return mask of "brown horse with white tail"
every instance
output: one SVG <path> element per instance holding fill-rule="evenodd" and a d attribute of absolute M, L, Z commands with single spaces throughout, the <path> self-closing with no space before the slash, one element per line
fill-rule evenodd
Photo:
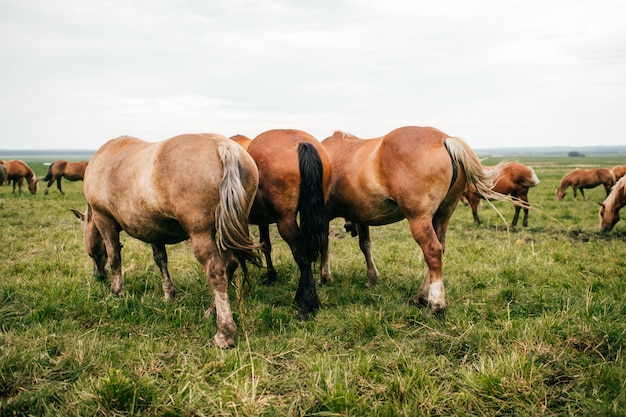
<path fill-rule="evenodd" d="M 13 187 L 12 193 L 14 193 L 17 185 L 20 194 L 22 191 L 23 180 L 26 179 L 29 191 L 32 194 L 36 194 L 38 189 L 38 182 L 36 176 L 31 168 L 24 162 L 20 160 L 14 160 L 6 161 L 0 160 L 0 164 L 4 165 L 7 172 L 6 180 L 9 184 L 12 183 Z"/>
<path fill-rule="evenodd" d="M 496 179 L 493 187 L 493 191 L 505 195 L 512 195 L 514 202 L 515 211 L 511 226 L 515 227 L 518 222 L 520 211 L 524 210 L 523 223 L 524 228 L 528 226 L 528 216 L 529 210 L 528 193 L 529 189 L 538 185 L 539 181 L 534 171 L 530 166 L 515 162 L 507 165 L 502 168 L 500 176 Z M 472 211 L 473 217 L 476 224 L 480 224 L 480 220 L 478 214 L 478 206 L 482 197 L 480 193 L 476 192 L 475 188 L 470 184 L 464 192 L 464 196 L 468 203 Z"/>
<path fill-rule="evenodd" d="M 619 211 L 626 205 L 626 176 L 623 176 L 612 189 L 610 193 L 603 203 L 600 203 L 601 207 L 599 214 L 600 218 L 600 227 L 603 233 L 611 230 L 620 219 Z"/>
<path fill-rule="evenodd" d="M 322 142 L 330 156 L 333 168 L 331 193 L 327 207 L 327 219 L 342 217 L 356 225 L 360 247 L 366 259 L 368 280 L 368 286 L 377 285 L 379 274 L 372 257 L 369 227 L 393 223 L 406 218 L 413 237 L 422 250 L 428 269 L 427 273 L 417 295 L 411 299 L 413 304 L 427 306 L 426 314 L 444 312 L 446 305 L 442 269 L 442 257 L 445 247 L 445 236 L 450 218 L 467 184 L 472 183 L 480 193 L 489 198 L 501 197 L 491 190 L 494 181 L 500 174 L 502 165 L 487 171 L 481 164 L 479 158 L 465 142 L 430 127 L 404 127 L 395 130 L 382 137 L 364 140 L 341 132 L 336 132 Z M 327 244 L 322 252 L 321 282 L 329 281 L 331 277 Z"/>
<path fill-rule="evenodd" d="M 275 223 L 281 236 L 289 246 L 299 269 L 300 277 L 295 297 L 295 303 L 304 316 L 314 313 L 319 309 L 320 305 L 311 265 L 317 260 L 322 247 L 328 239 L 328 225 L 325 220 L 325 206 L 330 193 L 332 170 L 330 159 L 325 149 L 316 138 L 305 132 L 298 130 L 275 129 L 260 134 L 252 140 L 242 135 L 236 135 L 231 138 L 245 148 L 256 162 L 259 172 L 259 187 L 250 215 L 250 223 L 258 225 L 261 242 L 266 261 L 269 282 L 275 281 L 277 277 L 271 258 L 271 245 L 269 225 Z"/>
<path fill-rule="evenodd" d="M 224 136 L 212 134 L 179 135 L 156 144 L 129 137 L 121 137 L 107 142 L 94 155 L 85 171 L 84 182 L 84 194 L 87 200 L 85 243 L 87 251 L 94 261 L 94 273 L 101 278 L 106 278 L 105 262 L 109 262 L 112 273 L 111 291 L 118 295 L 123 289 L 121 249 L 119 237 L 121 231 L 152 245 L 154 259 L 162 273 L 163 289 L 166 299 L 174 298 L 175 290 L 168 273 L 166 246 L 190 239 L 194 255 L 201 264 L 213 290 L 217 324 L 217 332 L 213 339 L 216 346 L 225 347 L 233 345 L 236 328 L 228 297 L 229 278 L 226 271 L 234 271 L 237 262 L 258 261 L 257 247 L 249 237 L 247 220 L 258 185 L 258 171 L 252 158 L 238 145 Z"/>
<path fill-rule="evenodd" d="M 616 179 L 611 169 L 604 168 L 584 169 L 578 168 L 571 171 L 564 176 L 556 190 L 557 199 L 560 201 L 565 197 L 567 188 L 571 187 L 573 191 L 573 195 L 574 201 L 577 201 L 577 192 L 579 190 L 584 200 L 587 200 L 583 190 L 594 188 L 600 185 L 604 187 L 607 196 L 609 195 L 611 188 L 615 183 Z"/>
<path fill-rule="evenodd" d="M 88 161 L 74 162 L 64 160 L 60 160 L 52 163 L 49 167 L 47 175 L 39 181 L 47 181 L 48 183 L 44 193 L 46 195 L 48 194 L 50 189 L 55 182 L 57 183 L 57 188 L 61 194 L 65 194 L 62 189 L 61 184 L 61 179 L 65 178 L 70 181 L 74 181 L 83 180 L 85 170 L 88 164 Z"/>

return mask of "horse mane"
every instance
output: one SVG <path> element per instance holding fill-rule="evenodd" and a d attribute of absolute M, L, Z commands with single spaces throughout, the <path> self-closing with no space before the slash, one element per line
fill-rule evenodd
<path fill-rule="evenodd" d="M 603 204 L 608 207 L 614 207 L 619 196 L 623 194 L 626 199 L 626 176 L 620 179 L 612 188 L 610 193 L 605 200 Z"/>
<path fill-rule="evenodd" d="M 342 139 L 356 139 L 357 137 L 350 133 L 344 131 L 338 130 L 337 130 L 333 133 L 333 137 L 335 135 L 340 135 Z"/>

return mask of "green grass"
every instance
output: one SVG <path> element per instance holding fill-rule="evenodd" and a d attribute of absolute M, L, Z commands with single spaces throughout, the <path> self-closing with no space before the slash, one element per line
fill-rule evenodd
<path fill-rule="evenodd" d="M 149 246 L 124 236 L 123 264 L 126 284 L 123 296 L 111 296 L 107 283 L 100 283 L 91 276 L 91 263 L 82 246 L 82 228 L 69 209 L 85 207 L 81 183 L 63 182 L 66 197 L 53 188 L 48 196 L 13 195 L 8 186 L 0 189 L 0 415 L 75 416 L 396 416 L 435 415 L 482 416 L 567 416 L 592 415 L 621 416 L 626 414 L 626 320 L 626 223 L 620 222 L 609 236 L 598 233 L 597 203 L 605 198 L 600 188 L 587 191 L 588 201 L 556 201 L 554 190 L 563 174 L 579 165 L 613 166 L 624 161 L 608 158 L 540 158 L 520 160 L 534 167 L 542 183 L 528 194 L 531 203 L 546 213 L 531 211 L 528 228 L 509 229 L 486 203 L 479 210 L 483 225 L 474 226 L 469 207 L 459 206 L 450 223 L 444 265 L 448 310 L 441 318 L 427 318 L 407 301 L 418 289 L 426 267 L 421 252 L 410 236 L 406 221 L 372 229 L 373 251 L 382 278 L 379 286 L 367 290 L 365 265 L 356 240 L 343 232 L 339 219 L 331 224 L 331 265 L 335 281 L 318 289 L 323 306 L 314 320 L 300 321 L 292 304 L 298 277 L 296 265 L 274 228 L 274 257 L 280 279 L 270 287 L 259 283 L 265 271 L 254 268 L 251 292 L 238 307 L 235 287 L 230 294 L 238 330 L 235 349 L 219 350 L 208 343 L 216 330 L 215 321 L 201 319 L 211 302 L 209 286 L 187 242 L 169 248 L 170 271 L 178 291 L 173 303 L 164 302 L 158 269 L 153 263 Z M 509 222 L 514 208 L 495 202 Z M 46 174 L 44 165 L 32 163 L 38 177 Z"/>

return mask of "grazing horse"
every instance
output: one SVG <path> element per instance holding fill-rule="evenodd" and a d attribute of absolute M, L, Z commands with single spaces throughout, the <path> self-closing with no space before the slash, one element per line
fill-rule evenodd
<path fill-rule="evenodd" d="M 539 181 L 533 169 L 530 167 L 520 163 L 511 163 L 502 168 L 500 176 L 496 179 L 493 187 L 493 191 L 505 195 L 511 195 L 515 202 L 515 213 L 512 221 L 511 226 L 515 227 L 518 222 L 520 212 L 522 208 L 524 212 L 523 223 L 524 228 L 528 226 L 528 214 L 529 210 L 528 195 L 529 189 L 538 185 Z M 476 192 L 474 187 L 470 184 L 464 192 L 464 196 L 468 203 L 472 211 L 473 217 L 476 224 L 480 224 L 480 220 L 477 213 L 480 200 L 482 197 L 480 193 Z"/>
<path fill-rule="evenodd" d="M 611 170 L 613 173 L 615 177 L 616 181 L 623 177 L 624 176 L 626 176 L 626 166 L 614 166 Z"/>
<path fill-rule="evenodd" d="M 24 178 L 26 178 L 30 194 L 36 194 L 38 189 L 38 182 L 36 176 L 31 168 L 27 164 L 20 160 L 16 160 L 6 161 L 0 160 L 0 164 L 4 165 L 7 171 L 7 176 L 6 180 L 13 183 L 13 191 L 14 193 L 17 184 L 19 192 L 22 192 L 22 186 Z"/>
<path fill-rule="evenodd" d="M 94 155 L 85 171 L 84 182 L 84 194 L 88 203 L 86 217 L 85 244 L 88 254 L 93 258 L 95 276 L 106 278 L 105 262 L 108 258 L 112 274 L 111 292 L 118 294 L 123 290 L 120 236 L 121 231 L 152 245 L 154 260 L 161 270 L 165 299 L 174 298 L 175 290 L 168 273 L 166 246 L 189 239 L 195 256 L 202 265 L 214 294 L 217 328 L 213 341 L 219 348 L 234 345 L 235 326 L 228 296 L 228 271 L 234 272 L 237 262 L 258 261 L 257 247 L 249 237 L 247 220 L 258 185 L 258 171 L 252 158 L 237 144 L 225 137 L 213 134 L 179 135 L 156 144 L 129 137 L 121 137 L 107 142 Z"/>
<path fill-rule="evenodd" d="M 330 159 L 319 141 L 308 133 L 298 130 L 284 130 L 278 129 L 262 133 L 252 140 L 240 134 L 231 138 L 248 150 L 257 165 L 259 172 L 259 186 L 249 219 L 250 223 L 259 226 L 260 239 L 267 264 L 269 282 L 276 281 L 276 273 L 271 258 L 271 244 L 269 230 L 269 225 L 275 223 L 281 236 L 289 246 L 300 271 L 300 278 L 294 301 L 304 316 L 319 310 L 320 303 L 316 290 L 311 264 L 317 260 L 322 246 L 328 240 L 328 227 L 324 215 L 325 205 L 329 197 L 332 171 Z"/>
<path fill-rule="evenodd" d="M 5 168 L 4 164 L 0 163 L 0 186 L 1 184 L 2 186 L 7 179 L 7 175 L 8 177 L 6 166 Z"/>
<path fill-rule="evenodd" d="M 428 271 L 418 293 L 410 302 L 415 305 L 427 306 L 426 314 L 444 312 L 446 305 L 442 274 L 442 257 L 445 247 L 445 236 L 449 220 L 468 182 L 474 184 L 478 192 L 489 198 L 494 198 L 498 195 L 491 190 L 493 180 L 500 175 L 501 165 L 487 171 L 482 165 L 478 157 L 465 142 L 430 127 L 404 127 L 395 130 L 382 137 L 364 140 L 338 131 L 322 142 L 331 159 L 333 170 L 331 193 L 327 207 L 327 219 L 342 217 L 356 225 L 359 238 L 359 244 L 367 262 L 368 287 L 378 284 L 379 274 L 372 257 L 369 227 L 394 223 L 406 217 L 413 237 L 421 248 L 428 267 Z M 328 243 L 321 252 L 321 282 L 328 282 L 331 277 L 328 254 Z"/>
<path fill-rule="evenodd" d="M 48 183 L 44 194 L 47 195 L 51 187 L 54 183 L 56 181 L 59 192 L 64 195 L 61 185 L 61 180 L 63 177 L 70 181 L 83 180 L 84 175 L 88 162 L 86 161 L 76 162 L 72 162 L 64 160 L 60 160 L 52 163 L 49 167 L 47 175 L 39 181 L 48 181 Z"/>
<path fill-rule="evenodd" d="M 578 189 L 586 202 L 586 197 L 584 193 L 584 188 L 594 188 L 602 184 L 608 197 L 611 188 L 615 182 L 615 176 L 611 170 L 606 168 L 584 169 L 577 168 L 565 175 L 561 180 L 560 184 L 556 190 L 556 196 L 559 201 L 563 200 L 564 196 L 566 195 L 565 190 L 571 186 L 573 193 L 574 201 L 577 201 L 577 191 Z"/>
<path fill-rule="evenodd" d="M 600 219 L 600 227 L 603 233 L 611 230 L 620 219 L 619 210 L 626 205 L 626 176 L 623 176 L 612 189 L 608 197 L 600 204 L 601 208 L 599 213 Z"/>

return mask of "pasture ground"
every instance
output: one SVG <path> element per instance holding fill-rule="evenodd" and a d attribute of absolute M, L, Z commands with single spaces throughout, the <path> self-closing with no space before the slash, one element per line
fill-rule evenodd
<path fill-rule="evenodd" d="M 0 189 L 0 415 L 73 416 L 410 416 L 422 415 L 495 416 L 622 416 L 626 414 L 626 223 L 621 221 L 609 236 L 598 233 L 598 205 L 605 197 L 600 187 L 587 192 L 588 201 L 556 201 L 554 191 L 562 175 L 577 166 L 610 166 L 626 163 L 623 156 L 590 158 L 520 158 L 533 167 L 542 183 L 528 194 L 532 204 L 547 213 L 530 212 L 529 228 L 511 230 L 485 202 L 479 210 L 483 225 L 474 226 L 469 207 L 459 205 L 450 223 L 444 265 L 448 310 L 441 318 L 427 318 L 407 301 L 418 291 L 425 269 L 421 252 L 410 236 L 405 221 L 372 229 L 373 249 L 382 280 L 378 288 L 366 289 L 365 265 L 356 240 L 343 232 L 340 219 L 332 222 L 330 258 L 335 281 L 318 289 L 324 307 L 313 320 L 300 321 L 292 305 L 298 272 L 288 249 L 273 228 L 274 256 L 280 280 L 270 287 L 259 283 L 265 271 L 252 267 L 253 284 L 241 305 L 236 302 L 239 289 L 233 285 L 231 299 L 238 328 L 236 348 L 221 351 L 208 343 L 215 331 L 215 319 L 201 320 L 211 301 L 208 284 L 187 243 L 169 247 L 170 269 L 178 297 L 173 303 L 164 302 L 158 269 L 152 262 L 150 246 L 124 236 L 125 293 L 112 297 L 107 283 L 98 282 L 91 276 L 91 262 L 83 250 L 81 226 L 68 209 L 85 207 L 81 183 L 64 182 L 65 197 L 54 188 L 44 197 L 42 182 L 37 196 L 12 194 L 8 186 Z M 41 178 L 47 170 L 40 160 L 26 161 Z M 509 222 L 512 217 L 511 205 L 495 203 Z"/>

